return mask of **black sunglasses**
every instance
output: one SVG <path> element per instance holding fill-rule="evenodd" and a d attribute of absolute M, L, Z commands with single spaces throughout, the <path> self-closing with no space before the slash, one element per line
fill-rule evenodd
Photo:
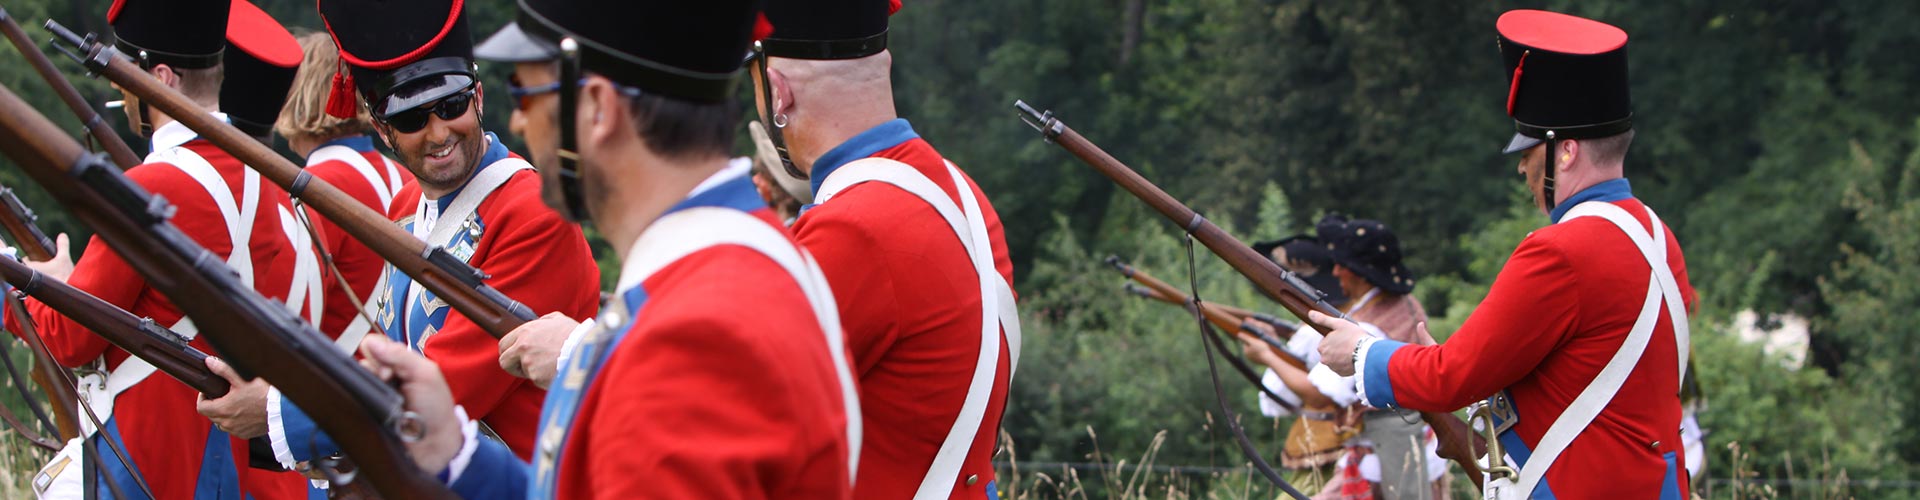
<path fill-rule="evenodd" d="M 403 133 L 411 133 L 421 130 L 428 124 L 429 115 L 437 116 L 443 120 L 452 120 L 466 114 L 475 96 L 474 89 L 468 89 L 441 99 L 434 103 L 420 106 L 397 113 L 382 120 L 396 131 Z"/>

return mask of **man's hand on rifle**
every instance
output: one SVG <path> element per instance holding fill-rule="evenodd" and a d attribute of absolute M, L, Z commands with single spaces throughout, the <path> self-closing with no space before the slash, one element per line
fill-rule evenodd
<path fill-rule="evenodd" d="M 465 443 L 463 415 L 457 412 L 450 390 L 437 364 L 405 346 L 382 336 L 369 336 L 361 344 L 361 364 L 381 379 L 396 385 L 405 400 L 405 409 L 419 416 L 425 435 L 407 444 L 410 455 L 428 474 L 438 474 L 446 470 Z"/>
<path fill-rule="evenodd" d="M 540 388 L 547 388 L 556 375 L 558 358 L 568 337 L 582 324 L 558 312 L 553 312 L 517 327 L 499 341 L 500 354 L 499 361 L 501 367 L 510 374 L 531 380 Z"/>
<path fill-rule="evenodd" d="M 1317 311 L 1311 311 L 1308 319 L 1311 323 L 1331 327 L 1332 329 L 1319 344 L 1318 349 L 1321 356 L 1321 362 L 1341 376 L 1352 376 L 1354 372 L 1354 350 L 1359 341 L 1369 337 L 1364 329 L 1350 320 L 1332 317 Z"/>
<path fill-rule="evenodd" d="M 196 411 L 211 420 L 218 428 L 234 437 L 248 439 L 266 435 L 268 431 L 266 400 L 269 384 L 263 379 L 257 378 L 250 382 L 242 380 L 230 366 L 218 357 L 208 357 L 205 362 L 209 370 L 228 381 L 231 388 L 227 394 L 217 399 L 207 399 L 204 394 L 197 395 Z"/>
<path fill-rule="evenodd" d="M 74 270 L 74 262 L 69 250 L 69 236 L 63 232 L 55 237 L 55 255 L 46 262 L 37 262 L 22 258 L 15 257 L 29 268 L 48 277 L 63 282 L 67 280 Z M 0 242 L 0 249 L 12 248 Z"/>

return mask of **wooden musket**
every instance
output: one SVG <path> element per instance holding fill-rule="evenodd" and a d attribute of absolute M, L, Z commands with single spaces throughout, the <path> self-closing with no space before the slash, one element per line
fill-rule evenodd
<path fill-rule="evenodd" d="M 44 276 L 21 263 L 0 257 L 0 277 L 27 295 L 33 297 L 128 353 L 152 364 L 155 368 L 212 399 L 224 396 L 230 388 L 226 380 L 210 371 L 205 365 L 206 354 L 188 344 L 188 340 L 148 319 L 138 317 L 127 311 L 61 281 Z"/>
<path fill-rule="evenodd" d="M 155 80 L 110 45 L 98 42 L 92 35 L 82 37 L 49 20 L 47 27 L 56 34 L 56 46 L 92 71 L 107 78 L 231 154 L 334 223 L 392 265 L 496 338 L 502 337 L 520 325 L 537 317 L 530 309 L 483 283 L 489 277 L 440 247 L 430 245 L 396 225 L 384 215 L 364 205 L 322 179 L 316 178 L 248 135 L 212 115 L 181 93 Z"/>
<path fill-rule="evenodd" d="M 401 432 L 416 437 L 425 433 L 417 416 L 405 411 L 402 394 L 333 346 L 331 341 L 280 304 L 259 295 L 217 256 L 196 244 L 168 221 L 175 208 L 165 200 L 149 194 L 100 155 L 90 154 L 3 85 L 0 90 L 0 139 L 0 150 L 89 226 L 152 285 L 174 301 L 243 378 L 263 377 L 311 414 L 315 420 L 359 466 L 359 470 L 385 497 L 451 499 L 454 495 L 437 479 L 416 466 L 402 441 Z"/>
<path fill-rule="evenodd" d="M 1051 111 L 1042 112 L 1021 101 L 1015 101 L 1021 120 L 1041 132 L 1046 140 L 1065 149 L 1176 224 L 1267 294 L 1275 298 L 1293 315 L 1309 323 L 1324 335 L 1329 332 L 1329 326 L 1308 322 L 1308 311 L 1318 311 L 1332 317 L 1345 316 L 1325 300 L 1325 295 L 1232 236 L 1107 153 L 1055 117 Z M 1478 487 L 1483 477 L 1475 459 L 1485 448 L 1484 441 L 1463 421 L 1450 413 L 1421 412 L 1421 416 L 1433 429 L 1439 441 L 1438 454 L 1459 464 Z"/>
<path fill-rule="evenodd" d="M 1207 320 L 1223 331 L 1248 333 L 1255 336 L 1272 347 L 1282 355 L 1280 359 L 1303 371 L 1310 369 L 1303 360 L 1287 349 L 1285 340 L 1276 338 L 1249 326 L 1251 322 L 1258 321 L 1251 312 L 1240 310 L 1237 315 L 1226 306 L 1209 302 L 1196 302 L 1179 289 L 1121 261 L 1117 256 L 1109 256 L 1105 261 L 1124 276 L 1140 284 L 1153 293 L 1154 298 L 1170 303 L 1189 307 L 1198 304 Z M 1294 330 L 1286 330 L 1277 334 L 1290 337 Z"/>
<path fill-rule="evenodd" d="M 52 259 L 56 251 L 53 241 L 33 223 L 37 220 L 37 215 L 22 203 L 10 188 L 0 186 L 0 224 L 13 242 L 23 253 L 28 260 L 43 262 Z"/>

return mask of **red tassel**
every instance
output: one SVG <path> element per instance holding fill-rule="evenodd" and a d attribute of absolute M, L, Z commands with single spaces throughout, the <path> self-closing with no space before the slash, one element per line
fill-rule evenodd
<path fill-rule="evenodd" d="M 336 73 L 332 78 L 330 91 L 325 111 L 330 115 L 340 119 L 350 120 L 356 116 L 358 111 L 358 104 L 353 94 L 355 90 L 352 78 L 348 72 L 343 70 Z"/>
<path fill-rule="evenodd" d="M 1517 62 L 1513 72 L 1506 106 L 1507 114 L 1513 116 L 1515 102 L 1524 67 L 1524 62 L 1531 50 L 1524 52 Z"/>
<path fill-rule="evenodd" d="M 763 13 L 759 13 L 756 18 L 752 34 L 752 40 L 757 42 L 765 39 L 771 35 L 775 30 L 775 28 L 766 17 Z"/>

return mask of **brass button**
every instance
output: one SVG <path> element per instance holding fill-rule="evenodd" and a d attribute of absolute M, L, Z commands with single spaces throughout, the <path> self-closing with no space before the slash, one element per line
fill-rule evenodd
<path fill-rule="evenodd" d="M 966 480 L 966 486 L 972 486 L 976 484 L 978 480 L 978 474 L 974 475 L 969 475 Z"/>

